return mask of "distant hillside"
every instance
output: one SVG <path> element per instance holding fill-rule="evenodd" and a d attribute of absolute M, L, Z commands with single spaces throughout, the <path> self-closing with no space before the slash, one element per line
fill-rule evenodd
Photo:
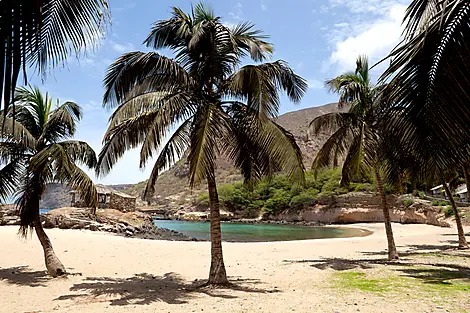
<path fill-rule="evenodd" d="M 181 160 L 167 171 L 161 175 L 157 181 L 155 188 L 156 192 L 153 204 L 178 208 L 190 206 L 194 198 L 206 190 L 206 186 L 202 185 L 191 190 L 188 185 L 188 166 L 184 160 Z M 293 134 L 302 152 L 306 168 L 310 168 L 312 162 L 314 157 L 327 137 L 326 134 L 307 140 L 308 125 L 315 117 L 328 113 L 338 111 L 336 102 L 322 106 L 309 108 L 291 112 L 282 115 L 277 118 L 278 123 Z M 44 207 L 58 207 L 70 205 L 70 200 L 69 189 L 60 187 L 60 185 L 54 184 L 49 186 L 41 204 Z M 219 185 L 233 182 L 241 179 L 239 172 L 228 162 L 222 158 L 218 160 L 216 172 L 217 181 Z M 135 184 L 112 185 L 112 188 L 136 196 L 140 196 L 145 188 L 146 181 Z M 140 205 L 145 205 L 141 201 Z"/>

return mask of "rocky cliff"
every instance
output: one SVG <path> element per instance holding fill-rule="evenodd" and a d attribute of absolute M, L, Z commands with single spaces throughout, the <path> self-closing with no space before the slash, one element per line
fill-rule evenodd
<path fill-rule="evenodd" d="M 295 222 L 312 222 L 328 224 L 342 224 L 372 222 L 384 222 L 383 215 L 380 203 L 380 197 L 373 193 L 354 192 L 339 196 L 327 205 L 318 205 L 314 207 L 294 212 L 286 211 L 276 215 L 267 217 L 268 220 Z M 391 195 L 387 197 L 392 222 L 408 224 L 426 224 L 449 228 L 450 224 L 445 220 L 445 216 L 439 207 L 433 207 L 429 201 L 425 201 L 418 199 L 413 199 L 414 203 L 408 207 L 404 207 L 403 202 L 405 196 L 399 197 Z"/>

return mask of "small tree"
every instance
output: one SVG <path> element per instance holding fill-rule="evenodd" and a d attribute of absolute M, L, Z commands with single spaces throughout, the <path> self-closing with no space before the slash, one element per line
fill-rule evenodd
<path fill-rule="evenodd" d="M 81 192 L 83 200 L 92 207 L 97 207 L 97 193 L 93 181 L 76 164 L 81 164 L 93 170 L 96 164 L 96 154 L 86 142 L 70 140 L 75 134 L 76 126 L 82 115 L 80 106 L 72 102 L 67 102 L 54 108 L 52 99 L 47 94 L 43 95 L 38 88 L 29 88 L 19 88 L 16 92 L 17 104 L 14 121 L 10 112 L 6 117 L 1 116 L 0 121 L 4 126 L 4 131 L 0 139 L 0 165 L 4 165 L 0 170 L 0 198 L 4 199 L 16 195 L 20 218 L 21 232 L 25 237 L 30 227 L 34 228 L 44 251 L 45 261 L 48 273 L 53 276 L 59 276 L 65 273 L 65 268 L 54 252 L 52 245 L 42 226 L 40 219 L 40 200 L 48 184 L 56 182 L 65 183 Z"/>

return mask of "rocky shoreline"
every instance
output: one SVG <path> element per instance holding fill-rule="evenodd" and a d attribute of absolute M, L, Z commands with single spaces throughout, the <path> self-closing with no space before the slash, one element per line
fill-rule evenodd
<path fill-rule="evenodd" d="M 92 215 L 89 209 L 75 208 L 61 208 L 53 210 L 41 215 L 41 221 L 44 228 L 75 229 L 79 229 L 95 231 L 107 232 L 122 236 L 143 239 L 178 241 L 197 241 L 197 239 L 183 234 L 176 231 L 155 226 L 153 219 L 150 215 L 139 212 L 129 212 L 125 213 L 115 210 L 98 210 L 96 216 Z M 13 205 L 0 206 L 0 226 L 5 225 L 19 225 L 19 220 L 16 209 Z"/>

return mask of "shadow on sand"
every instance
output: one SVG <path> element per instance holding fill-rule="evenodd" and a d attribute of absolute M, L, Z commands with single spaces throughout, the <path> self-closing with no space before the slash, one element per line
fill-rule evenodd
<path fill-rule="evenodd" d="M 402 276 L 415 278 L 420 280 L 424 283 L 447 285 L 451 284 L 452 280 L 464 280 L 470 285 L 470 267 L 459 264 L 412 261 L 403 259 L 399 261 L 388 261 L 381 258 L 350 259 L 336 258 L 325 258 L 327 259 L 309 260 L 304 260 L 292 261 L 286 260 L 283 262 L 294 263 L 309 263 L 310 266 L 321 270 L 332 269 L 336 271 L 345 271 L 357 269 L 364 270 L 372 269 L 380 265 L 392 266 L 394 270 L 400 272 Z"/>
<path fill-rule="evenodd" d="M 257 280 L 247 279 L 235 279 L 234 282 L 222 288 L 213 288 L 205 286 L 203 282 L 197 282 L 189 283 L 174 273 L 168 273 L 161 276 L 155 276 L 147 273 L 143 273 L 127 278 L 95 277 L 88 277 L 81 283 L 75 284 L 69 290 L 80 294 L 73 294 L 61 296 L 53 300 L 70 300 L 79 301 L 110 297 L 104 301 L 109 301 L 111 305 L 120 306 L 131 305 L 143 305 L 161 301 L 171 304 L 183 304 L 198 294 L 204 294 L 213 297 L 225 298 L 226 299 L 236 298 L 234 294 L 224 292 L 227 290 L 254 293 L 267 293 L 278 292 L 278 290 L 269 290 L 255 287 L 262 282 Z"/>
<path fill-rule="evenodd" d="M 4 268 L 0 268 L 0 280 L 9 284 L 17 285 L 21 286 L 40 287 L 44 287 L 46 282 L 50 280 L 50 278 L 45 271 L 31 271 L 28 266 L 17 266 L 19 267 Z"/>

